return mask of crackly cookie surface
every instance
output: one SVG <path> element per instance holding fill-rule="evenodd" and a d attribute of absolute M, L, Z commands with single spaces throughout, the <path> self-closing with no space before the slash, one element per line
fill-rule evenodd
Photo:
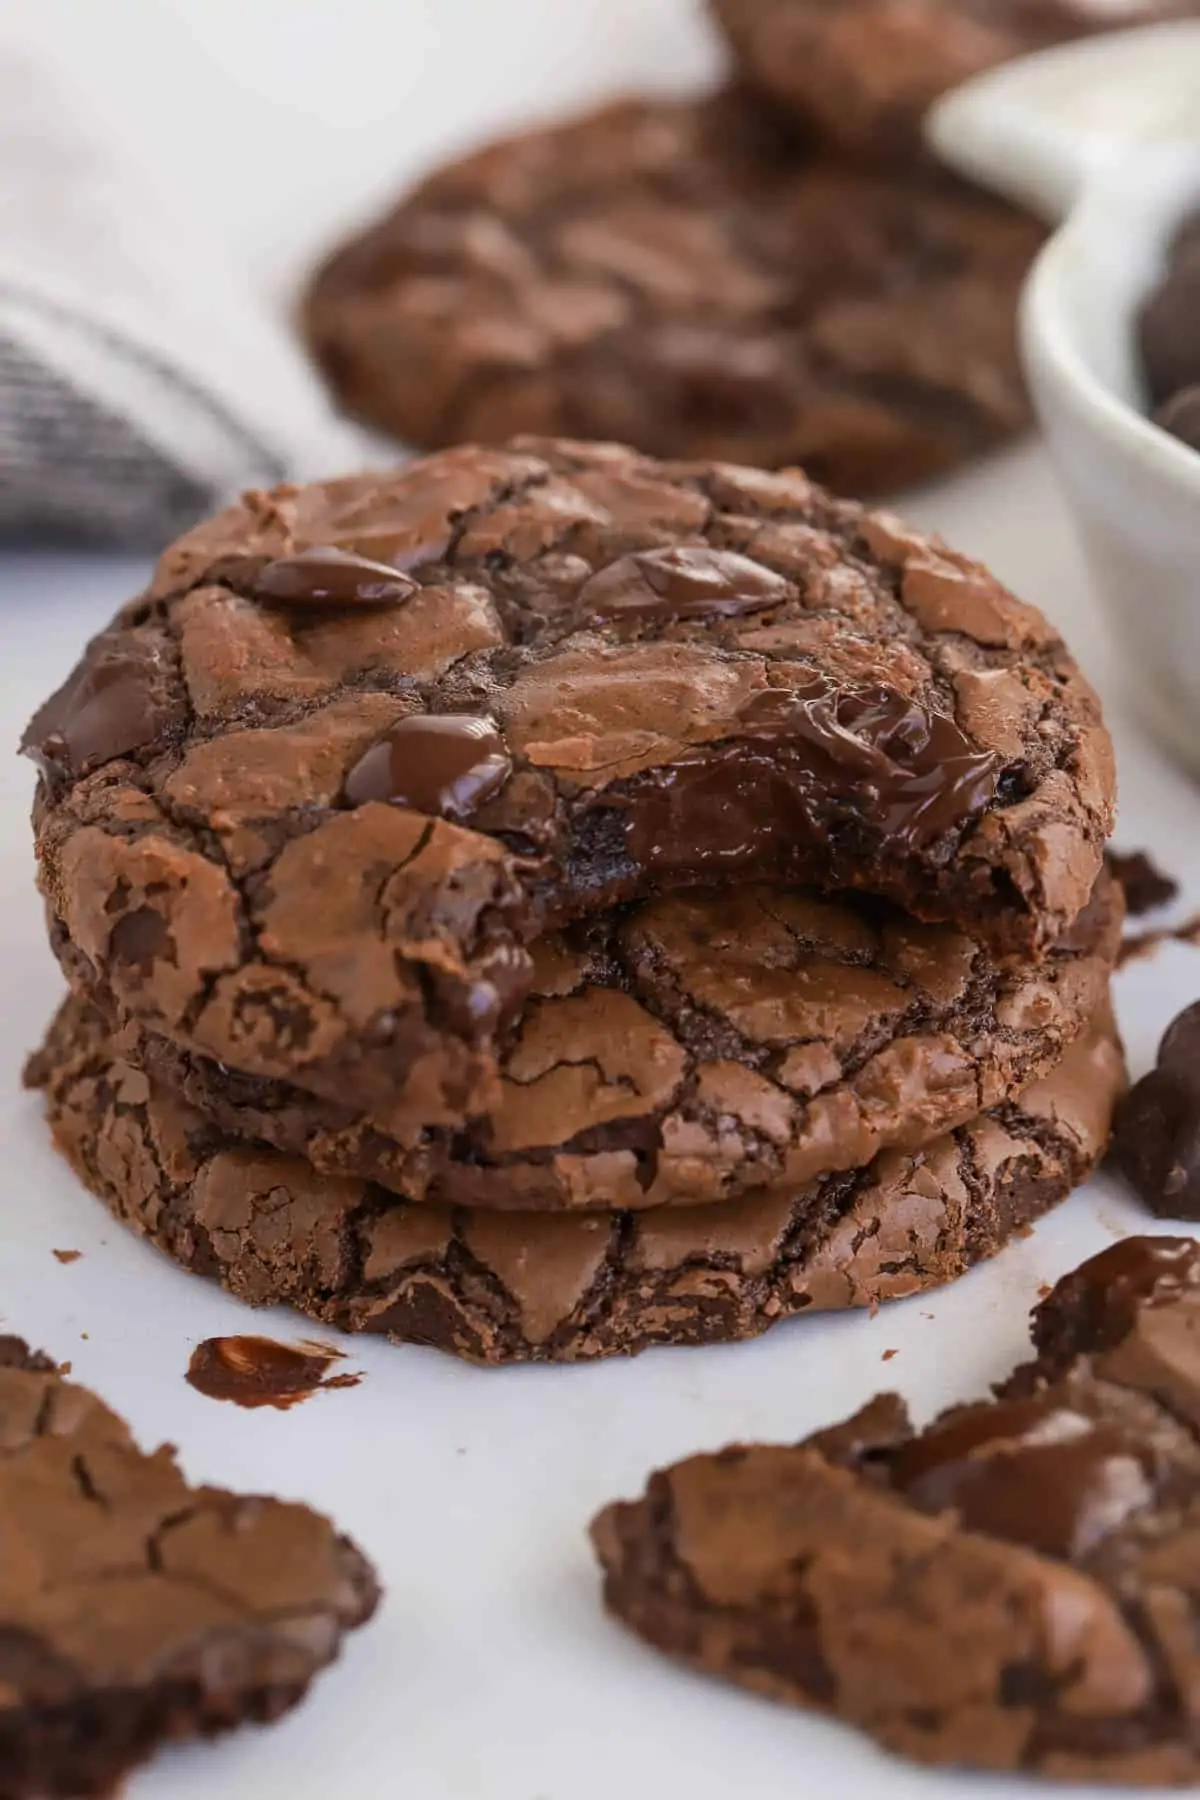
<path fill-rule="evenodd" d="M 933 172 L 903 179 L 826 162 L 793 138 L 756 96 L 727 91 L 699 102 L 638 98 L 493 144 L 434 173 L 385 216 L 330 257 L 315 277 L 305 301 L 306 335 L 334 390 L 350 412 L 425 449 L 469 439 L 495 443 L 517 431 L 621 439 L 660 456 L 718 457 L 770 466 L 796 462 L 843 493 L 894 491 L 946 470 L 1025 425 L 1028 415 L 1015 344 L 1016 296 L 1042 237 L 1037 225 L 1003 205 Z"/>
<path fill-rule="evenodd" d="M 920 925 L 884 903 L 755 886 L 666 896 L 535 942 L 533 986 L 504 1050 L 496 1102 L 467 1123 L 422 1124 L 392 1137 L 386 1120 L 309 1095 L 295 1085 L 236 1075 L 161 1038 L 127 1027 L 119 1036 L 119 1053 L 229 1132 L 303 1156 L 321 1171 L 370 1179 L 410 1199 L 519 1210 L 615 1210 L 717 1202 L 755 1187 L 804 1184 L 817 1175 L 859 1167 L 887 1146 L 912 1149 L 1015 1093 L 1056 1061 L 1103 1004 L 1119 942 L 1122 907 L 1114 882 L 1102 874 L 1092 904 L 1042 962 L 996 958 L 954 927 Z"/>
<path fill-rule="evenodd" d="M 526 946 L 544 928 L 630 900 L 693 885 L 769 879 L 880 893 L 917 916 L 954 921 L 1004 951 L 1046 948 L 1078 917 L 1093 890 L 1114 805 L 1111 746 L 1094 696 L 1051 627 L 972 562 L 887 516 L 834 500 L 796 471 L 773 475 L 724 465 L 661 465 L 619 447 L 526 441 L 504 450 L 458 449 L 398 471 L 249 496 L 166 551 L 149 591 L 121 613 L 29 726 L 25 745 L 43 770 L 36 810 L 40 871 L 56 946 L 71 978 L 116 1014 L 240 1072 L 290 1081 L 336 1101 L 422 1123 L 486 1110 L 496 1092 L 495 1048 L 532 978 Z"/>
<path fill-rule="evenodd" d="M 963 81 L 1021 55 L 1099 32 L 1198 16 L 1197 0 L 834 0 L 709 0 L 746 76 L 804 121 L 825 142 L 840 149 L 886 159 L 920 151 L 922 118 L 934 101 Z"/>
<path fill-rule="evenodd" d="M 0 1684 L 0 1796 L 7 1800 L 109 1795 L 124 1774 L 163 1744 L 277 1717 L 301 1699 L 314 1676 L 334 1658 L 344 1633 L 366 1621 L 379 1598 L 373 1574 L 363 1556 L 324 1519 L 303 1506 L 187 1485 L 169 1449 L 142 1453 L 122 1420 L 92 1392 L 62 1378 L 54 1364 L 12 1336 L 0 1338 L 0 1613 L 4 1679 Z"/>
<path fill-rule="evenodd" d="M 991 1400 L 954 1408 L 917 1433 L 897 1395 L 881 1395 L 856 1416 L 796 1447 L 735 1447 L 655 1474 L 643 1499 L 610 1507 L 593 1526 L 611 1609 L 661 1650 L 766 1693 L 834 1713 L 902 1753 L 927 1762 L 1028 1770 L 1065 1779 L 1152 1785 L 1194 1784 L 1200 1762 L 1193 1698 L 1200 1672 L 1196 1618 L 1200 1581 L 1200 1248 L 1190 1238 L 1123 1239 L 1064 1278 L 1033 1314 L 1037 1359 L 1016 1371 Z"/>
<path fill-rule="evenodd" d="M 230 1136 L 123 1059 L 96 1013 L 74 998 L 65 1003 L 28 1075 L 42 1090 L 59 1150 L 116 1215 L 190 1269 L 216 1278 L 251 1305 L 287 1301 L 328 1324 L 435 1346 L 476 1362 L 571 1361 L 636 1352 L 655 1344 L 710 1343 L 752 1337 L 792 1314 L 876 1304 L 943 1284 L 995 1250 L 1084 1179 L 1102 1153 L 1125 1068 L 1109 1014 L 1103 1013 L 1052 1072 L 1023 1093 L 916 1151 L 885 1150 L 863 1169 L 752 1193 L 720 1204 L 629 1212 L 554 1215 L 403 1203 L 377 1186 L 317 1173 L 309 1163 Z"/>

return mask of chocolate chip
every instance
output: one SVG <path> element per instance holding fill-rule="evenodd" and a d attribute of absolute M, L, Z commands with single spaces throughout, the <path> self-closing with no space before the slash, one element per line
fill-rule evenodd
<path fill-rule="evenodd" d="M 1153 414 L 1154 420 L 1161 428 L 1193 449 L 1200 450 L 1200 383 L 1196 383 L 1176 393 Z"/>
<path fill-rule="evenodd" d="M 1152 1211 L 1166 1217 L 1200 1218 L 1200 1002 L 1182 1011 L 1167 1031 L 1160 1046 L 1156 1067 L 1135 1084 L 1118 1109 L 1112 1145 L 1112 1161 Z"/>
<path fill-rule="evenodd" d="M 794 585 L 775 572 L 745 556 L 700 545 L 663 548 L 622 557 L 592 577 L 581 590 L 580 604 L 588 618 L 597 621 L 733 617 L 784 604 L 795 597 Z"/>
<path fill-rule="evenodd" d="M 512 764 L 496 722 L 486 715 L 443 714 L 410 716 L 398 722 L 359 759 L 346 778 L 344 793 L 353 806 L 379 800 L 405 806 L 430 815 L 462 821 L 502 788 L 511 774 Z"/>
<path fill-rule="evenodd" d="M 268 563 L 253 577 L 252 598 L 291 606 L 322 608 L 393 605 L 405 600 L 417 591 L 417 583 L 393 566 L 330 546 L 313 548 Z"/>
<path fill-rule="evenodd" d="M 898 1449 L 890 1465 L 891 1483 L 925 1511 L 954 1511 L 964 1527 L 1064 1558 L 1084 1555 L 1153 1496 L 1137 1442 L 1052 1399 L 1035 1398 L 972 1407 Z"/>

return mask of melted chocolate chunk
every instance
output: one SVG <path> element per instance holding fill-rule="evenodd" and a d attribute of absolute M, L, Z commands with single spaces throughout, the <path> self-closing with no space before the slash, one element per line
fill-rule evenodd
<path fill-rule="evenodd" d="M 660 871 L 697 863 L 728 870 L 766 858 L 782 817 L 790 842 L 820 840 L 841 825 L 880 820 L 896 854 L 907 854 L 985 809 L 995 792 L 1000 767 L 994 753 L 976 750 L 952 718 L 927 710 L 887 687 L 843 691 L 819 675 L 795 687 L 770 689 L 755 696 L 742 711 L 743 738 L 723 751 L 708 746 L 656 773 L 655 791 L 639 793 L 638 815 L 630 833 L 635 857 L 648 868 Z"/>
<path fill-rule="evenodd" d="M 742 616 L 783 604 L 796 597 L 794 584 L 746 556 L 701 546 L 685 545 L 624 556 L 587 580 L 580 594 L 580 605 L 588 620 L 599 622 L 704 619 Z"/>
<path fill-rule="evenodd" d="M 340 1359 L 341 1353 L 330 1347 L 314 1345 L 289 1345 L 260 1336 L 229 1336 L 203 1340 L 193 1352 L 186 1375 L 187 1383 L 207 1397 L 230 1401 L 244 1408 L 270 1407 L 284 1411 L 321 1389 L 356 1385 L 360 1377 L 352 1374 L 328 1376 L 330 1364 Z"/>
<path fill-rule="evenodd" d="M 1175 1303 L 1187 1289 L 1200 1289 L 1200 1245 L 1188 1238 L 1136 1236 L 1119 1241 L 1060 1280 L 1033 1315 L 1033 1339 L 1040 1353 L 1069 1341 L 1072 1351 L 1082 1342 L 1104 1349 L 1126 1337 L 1144 1308 Z"/>
<path fill-rule="evenodd" d="M 890 1465 L 891 1484 L 925 1511 L 955 1511 L 964 1527 L 1064 1558 L 1084 1555 L 1152 1497 L 1138 1443 L 1049 1398 L 990 1404 L 962 1412 L 899 1449 Z"/>
<path fill-rule="evenodd" d="M 346 778 L 345 795 L 354 807 L 370 801 L 390 802 L 433 816 L 460 822 L 466 819 L 506 784 L 513 767 L 497 723 L 488 716 L 444 714 L 411 716 L 403 719 L 365 753 Z"/>
<path fill-rule="evenodd" d="M 35 717 L 21 746 L 48 779 L 83 775 L 109 761 L 155 742 L 168 719 L 162 696 L 166 672 L 158 653 L 140 646 L 137 653 L 113 651 L 85 664 Z"/>
<path fill-rule="evenodd" d="M 417 584 L 395 567 L 333 546 L 312 548 L 266 563 L 252 580 L 253 598 L 297 607 L 334 608 L 399 604 L 417 591 Z"/>
<path fill-rule="evenodd" d="M 162 1748 L 274 1720 L 303 1699 L 313 1679 L 334 1659 L 344 1634 L 367 1622 L 379 1600 L 379 1586 L 365 1557 L 327 1520 L 299 1504 L 187 1483 L 169 1446 L 142 1451 L 124 1421 L 92 1391 L 63 1379 L 70 1371 L 7 1337 L 0 1344 L 0 1791 L 4 1800 L 105 1800 L 124 1792 L 124 1777 Z"/>

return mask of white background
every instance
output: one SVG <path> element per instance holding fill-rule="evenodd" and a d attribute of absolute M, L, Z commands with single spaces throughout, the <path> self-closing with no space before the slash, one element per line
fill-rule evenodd
<path fill-rule="evenodd" d="M 181 1378 L 192 1343 L 252 1323 L 235 1304 L 123 1237 L 49 1153 L 36 1104 L 19 1090 L 19 1070 L 59 992 L 33 891 L 27 815 L 32 773 L 7 753 L 34 704 L 69 668 L 85 635 L 140 584 L 144 568 L 122 560 L 0 556 L 0 1138 L 0 1319 L 63 1359 L 122 1408 L 147 1444 L 175 1440 L 191 1476 L 304 1498 L 334 1514 L 378 1562 L 389 1592 L 383 1613 L 294 1717 L 274 1729 L 167 1756 L 130 1785 L 139 1800 L 579 1800 L 815 1796 L 833 1787 L 848 1800 L 1017 1796 L 1029 1784 L 929 1775 L 886 1760 L 848 1732 L 670 1669 L 602 1618 L 584 1526 L 603 1501 L 638 1490 L 651 1466 L 737 1437 L 793 1440 L 891 1382 L 904 1388 L 920 1412 L 979 1391 L 1021 1354 L 1025 1315 L 1041 1282 L 1146 1219 L 1100 1180 L 991 1265 L 944 1294 L 867 1316 L 793 1322 L 753 1346 L 652 1354 L 632 1363 L 563 1370 L 473 1371 L 421 1350 L 351 1345 L 362 1386 L 318 1397 L 289 1415 L 245 1414 L 194 1395 Z M 222 228 L 256 280 L 282 303 L 306 258 L 340 227 L 451 145 L 624 84 L 691 85 L 718 66 L 717 50 L 688 0 L 36 0 L 7 0 L 0 24 L 55 48 L 171 185 L 182 211 Z M 1085 575 L 1042 453 L 1030 446 L 913 500 L 909 511 L 981 556 L 1061 623 L 1109 701 L 1123 775 L 1122 843 L 1153 846 L 1200 905 L 1200 839 L 1195 791 L 1150 749 L 1129 717 Z M 1200 954 L 1175 948 L 1119 978 L 1119 1007 L 1135 1068 L 1143 1067 L 1165 1020 L 1200 989 Z M 52 1247 L 81 1248 L 80 1262 L 58 1265 Z M 264 1322 L 283 1336 L 303 1328 L 283 1315 Z"/>

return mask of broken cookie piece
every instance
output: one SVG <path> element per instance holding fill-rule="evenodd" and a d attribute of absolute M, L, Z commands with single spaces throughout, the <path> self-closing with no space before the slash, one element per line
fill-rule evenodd
<path fill-rule="evenodd" d="M 609 1506 L 592 1526 L 609 1608 L 650 1643 L 681 1660 L 769 1695 L 836 1715 L 896 1751 L 926 1763 L 1030 1771 L 1062 1779 L 1177 1786 L 1200 1778 L 1200 1743 L 1192 1703 L 1200 1678 L 1200 1247 L 1185 1238 L 1134 1238 L 1112 1247 L 1061 1281 L 1035 1313 L 1037 1356 L 985 1401 L 952 1409 L 918 1433 L 898 1396 L 882 1395 L 853 1418 L 794 1446 L 739 1446 L 688 1460 L 653 1476 L 641 1500 Z"/>
<path fill-rule="evenodd" d="M 366 1558 L 325 1519 L 301 1505 L 189 1486 L 167 1447 L 148 1455 L 138 1449 L 125 1423 L 90 1391 L 65 1380 L 51 1361 L 9 1336 L 0 1345 L 0 1800 L 108 1795 L 123 1776 L 168 1741 L 214 1736 L 248 1721 L 272 1721 L 300 1701 L 314 1676 L 336 1656 L 344 1633 L 366 1622 L 379 1600 L 377 1583 Z"/>

